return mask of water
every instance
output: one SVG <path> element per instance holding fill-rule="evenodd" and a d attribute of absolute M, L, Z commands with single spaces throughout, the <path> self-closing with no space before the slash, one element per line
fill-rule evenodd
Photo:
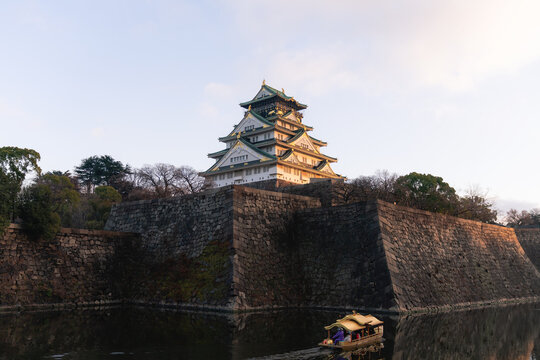
<path fill-rule="evenodd" d="M 283 311 L 267 313 L 226 314 L 165 311 L 149 308 L 127 308 L 10 314 L 0 314 L 0 359 L 79 359 L 83 360 L 106 359 L 273 359 L 348 360 L 363 359 L 540 359 L 540 307 L 531 305 L 499 308 L 410 317 L 380 316 L 385 322 L 385 342 L 354 353 L 339 354 L 316 347 L 316 343 L 326 336 L 323 328 L 345 313 L 317 311 Z"/>

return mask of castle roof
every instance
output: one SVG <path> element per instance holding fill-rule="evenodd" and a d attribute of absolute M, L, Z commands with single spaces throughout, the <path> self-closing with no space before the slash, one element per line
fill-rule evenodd
<path fill-rule="evenodd" d="M 268 85 L 263 82 L 261 88 L 255 97 L 251 100 L 246 102 L 240 103 L 240 107 L 241 106 L 248 109 L 250 105 L 254 105 L 261 102 L 273 99 L 278 98 L 284 101 L 294 108 L 298 110 L 306 109 L 307 105 L 298 102 L 292 96 L 288 96 L 282 91 L 280 91 Z"/>
<path fill-rule="evenodd" d="M 257 164 L 263 161 L 273 160 L 277 160 L 277 157 L 264 151 L 253 145 L 249 142 L 239 137 L 235 143 L 229 148 L 223 151 L 218 152 L 213 154 L 209 154 L 210 158 L 211 157 L 218 157 L 216 156 L 210 156 L 219 153 L 223 152 L 223 154 L 219 157 L 220 159 L 206 171 L 203 173 L 207 173 L 216 171 L 222 167 L 224 167 L 228 170 L 240 167 L 243 167 L 247 164 L 255 163 Z M 239 144 L 241 144 L 252 150 L 259 155 L 260 155 L 260 159 L 254 161 L 239 163 L 231 165 L 224 165 L 222 160 L 230 153 L 234 151 Z"/>

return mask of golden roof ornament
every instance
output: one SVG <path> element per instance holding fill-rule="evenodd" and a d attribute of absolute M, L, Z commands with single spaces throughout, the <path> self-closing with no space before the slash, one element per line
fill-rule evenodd
<path fill-rule="evenodd" d="M 251 111 L 251 103 L 248 108 L 248 112 Z"/>
<path fill-rule="evenodd" d="M 262 84 L 262 86 L 266 85 L 265 80 L 266 79 L 263 79 Z"/>
<path fill-rule="evenodd" d="M 282 93 L 285 94 L 284 88 L 282 88 Z"/>
<path fill-rule="evenodd" d="M 240 135 L 240 130 L 237 134 L 236 138 L 239 139 L 240 139 L 241 133 Z"/>

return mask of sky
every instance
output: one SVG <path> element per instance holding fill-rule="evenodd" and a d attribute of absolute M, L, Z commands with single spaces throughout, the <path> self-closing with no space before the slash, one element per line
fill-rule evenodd
<path fill-rule="evenodd" d="M 304 123 L 314 127 L 313 136 L 328 142 L 325 153 L 339 159 L 333 170 L 352 179 L 385 169 L 402 175 L 413 171 L 440 176 L 462 194 L 475 187 L 494 200 L 499 210 L 540 208 L 540 20 L 540 1 L 456 0 L 443 1 L 315 0 L 145 1 L 141 0 L 43 1 L 0 1 L 0 145 L 32 148 L 40 152 L 42 170 L 72 170 L 86 157 L 106 154 L 134 167 L 157 163 L 188 165 L 204 171 L 214 163 L 205 155 L 223 148 L 216 138 L 226 135 L 242 118 L 244 110 L 237 105 L 254 97 L 263 80 L 309 106 L 304 112 Z"/>

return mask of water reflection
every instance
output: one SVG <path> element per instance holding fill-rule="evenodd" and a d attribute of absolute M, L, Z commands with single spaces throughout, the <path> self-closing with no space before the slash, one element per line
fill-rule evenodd
<path fill-rule="evenodd" d="M 337 353 L 314 346 L 326 335 L 323 327 L 346 314 L 321 311 L 285 311 L 266 313 L 235 314 L 189 313 L 143 308 L 88 310 L 81 311 L 10 314 L 0 315 L 0 359 L 107 359 L 292 359 L 330 360 L 405 359 L 540 359 L 540 312 L 531 305 L 402 318 L 382 316 L 385 323 L 385 342 L 347 353 Z"/>

